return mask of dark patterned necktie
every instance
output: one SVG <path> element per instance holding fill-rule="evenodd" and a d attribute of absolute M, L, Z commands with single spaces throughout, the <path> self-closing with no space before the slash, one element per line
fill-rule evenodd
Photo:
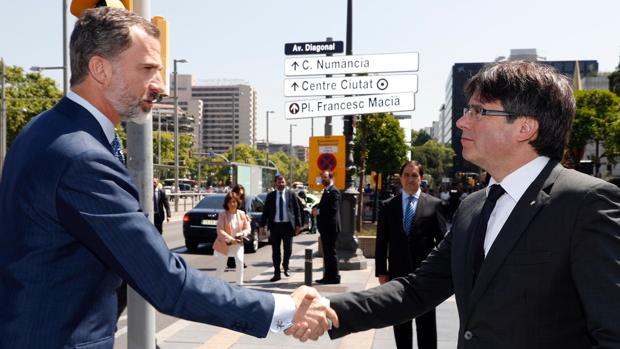
<path fill-rule="evenodd" d="M 489 193 L 484 203 L 482 210 L 478 217 L 477 227 L 473 234 L 472 242 L 472 246 L 471 246 L 474 258 L 473 271 L 473 280 L 475 282 L 485 257 L 484 250 L 484 241 L 485 239 L 488 221 L 497 201 L 506 191 L 499 184 L 495 184 L 490 187 Z"/>
<path fill-rule="evenodd" d="M 111 144 L 112 148 L 112 152 L 115 157 L 124 165 L 126 164 L 125 159 L 125 157 L 122 151 L 122 145 L 117 133 L 115 131 L 114 138 Z"/>
<path fill-rule="evenodd" d="M 283 222 L 284 217 L 283 213 L 284 207 L 284 198 L 283 200 L 284 191 L 280 192 L 279 193 L 279 198 L 278 202 L 279 210 L 279 221 L 282 222 Z"/>
<path fill-rule="evenodd" d="M 410 234 L 412 227 L 413 219 L 415 215 L 415 211 L 416 211 L 414 204 L 415 204 L 415 197 L 412 195 L 408 197 L 408 199 L 407 206 L 405 212 L 404 220 L 404 224 L 405 234 L 408 235 Z"/>

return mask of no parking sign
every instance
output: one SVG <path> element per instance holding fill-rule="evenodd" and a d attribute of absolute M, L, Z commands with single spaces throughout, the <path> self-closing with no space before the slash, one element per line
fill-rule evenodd
<path fill-rule="evenodd" d="M 319 191 L 323 189 L 320 177 L 321 173 L 326 170 L 334 173 L 334 185 L 340 189 L 344 189 L 345 179 L 345 136 L 318 136 L 316 137 L 311 137 L 309 143 L 309 153 L 308 184 L 310 189 Z"/>

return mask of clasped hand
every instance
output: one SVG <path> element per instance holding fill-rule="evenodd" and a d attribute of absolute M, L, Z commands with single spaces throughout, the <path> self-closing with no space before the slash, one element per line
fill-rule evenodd
<path fill-rule="evenodd" d="M 291 335 L 303 342 L 309 339 L 316 340 L 330 328 L 330 324 L 339 328 L 339 321 L 336 312 L 328 306 L 328 301 L 320 296 L 317 290 L 311 287 L 301 286 L 291 294 L 296 306 L 296 311 L 293 319 L 294 325 L 287 329 L 284 333 L 287 335 Z"/>

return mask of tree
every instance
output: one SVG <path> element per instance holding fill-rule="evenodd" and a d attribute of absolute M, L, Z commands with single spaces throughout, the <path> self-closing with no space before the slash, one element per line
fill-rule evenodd
<path fill-rule="evenodd" d="M 412 130 L 411 131 L 411 147 L 424 145 L 426 142 L 432 139 L 432 137 L 427 133 L 423 130 L 418 131 Z"/>
<path fill-rule="evenodd" d="M 583 156 L 585 147 L 588 141 L 594 141 L 597 153 L 592 159 L 596 168 L 600 165 L 600 160 L 605 157 L 610 163 L 614 163 L 616 157 L 620 155 L 618 151 L 620 140 L 618 136 L 618 128 L 617 124 L 620 119 L 620 98 L 610 91 L 604 90 L 589 90 L 587 91 L 575 91 L 576 105 L 577 106 L 575 120 L 571 131 L 566 154 L 569 161 L 574 165 L 578 164 Z M 605 150 L 602 154 L 598 154 L 599 146 L 600 143 L 604 144 Z"/>
<path fill-rule="evenodd" d="M 379 173 L 390 174 L 397 173 L 402 163 L 406 160 L 407 146 L 405 141 L 404 132 L 398 121 L 392 114 L 385 113 L 363 115 L 356 125 L 357 131 L 354 138 L 354 161 L 359 170 L 363 167 L 362 161 L 366 160 L 365 170 L 359 174 L 369 174 L 371 170 Z M 366 159 L 362 158 L 367 155 Z"/>
<path fill-rule="evenodd" d="M 455 154 L 454 150 L 448 145 L 443 144 L 431 139 L 421 145 L 413 146 L 411 150 L 411 158 L 418 161 L 423 165 L 425 174 L 424 177 L 428 180 L 430 185 L 436 185 L 441 182 L 441 178 L 446 176 L 452 166 L 452 161 Z"/>
<path fill-rule="evenodd" d="M 618 96 L 620 96 L 620 64 L 619 64 L 615 71 L 608 76 L 609 84 L 609 90 L 616 94 Z"/>
<path fill-rule="evenodd" d="M 59 101 L 62 96 L 62 92 L 56 87 L 55 81 L 38 73 L 27 73 L 26 75 L 21 67 L 6 65 L 6 79 L 5 88 L 7 115 L 7 142 L 9 146 L 22 129 L 33 117 L 46 110 L 51 108 Z"/>

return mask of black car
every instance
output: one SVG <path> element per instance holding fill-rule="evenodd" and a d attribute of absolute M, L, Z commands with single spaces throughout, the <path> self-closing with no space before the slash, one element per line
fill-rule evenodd
<path fill-rule="evenodd" d="M 226 194 L 222 193 L 210 194 L 204 198 L 192 209 L 185 214 L 183 218 L 183 233 L 187 250 L 194 250 L 198 247 L 199 243 L 207 243 L 212 244 L 215 240 L 217 236 L 216 230 L 219 211 L 220 212 L 224 211 L 223 205 Z M 264 235 L 260 233 L 259 224 L 264 205 L 264 199 L 260 196 L 246 195 L 245 200 L 245 210 L 251 219 L 251 233 L 248 239 L 245 243 L 245 252 L 251 253 L 256 252 L 259 246 L 259 242 L 268 242 L 268 232 Z"/>

